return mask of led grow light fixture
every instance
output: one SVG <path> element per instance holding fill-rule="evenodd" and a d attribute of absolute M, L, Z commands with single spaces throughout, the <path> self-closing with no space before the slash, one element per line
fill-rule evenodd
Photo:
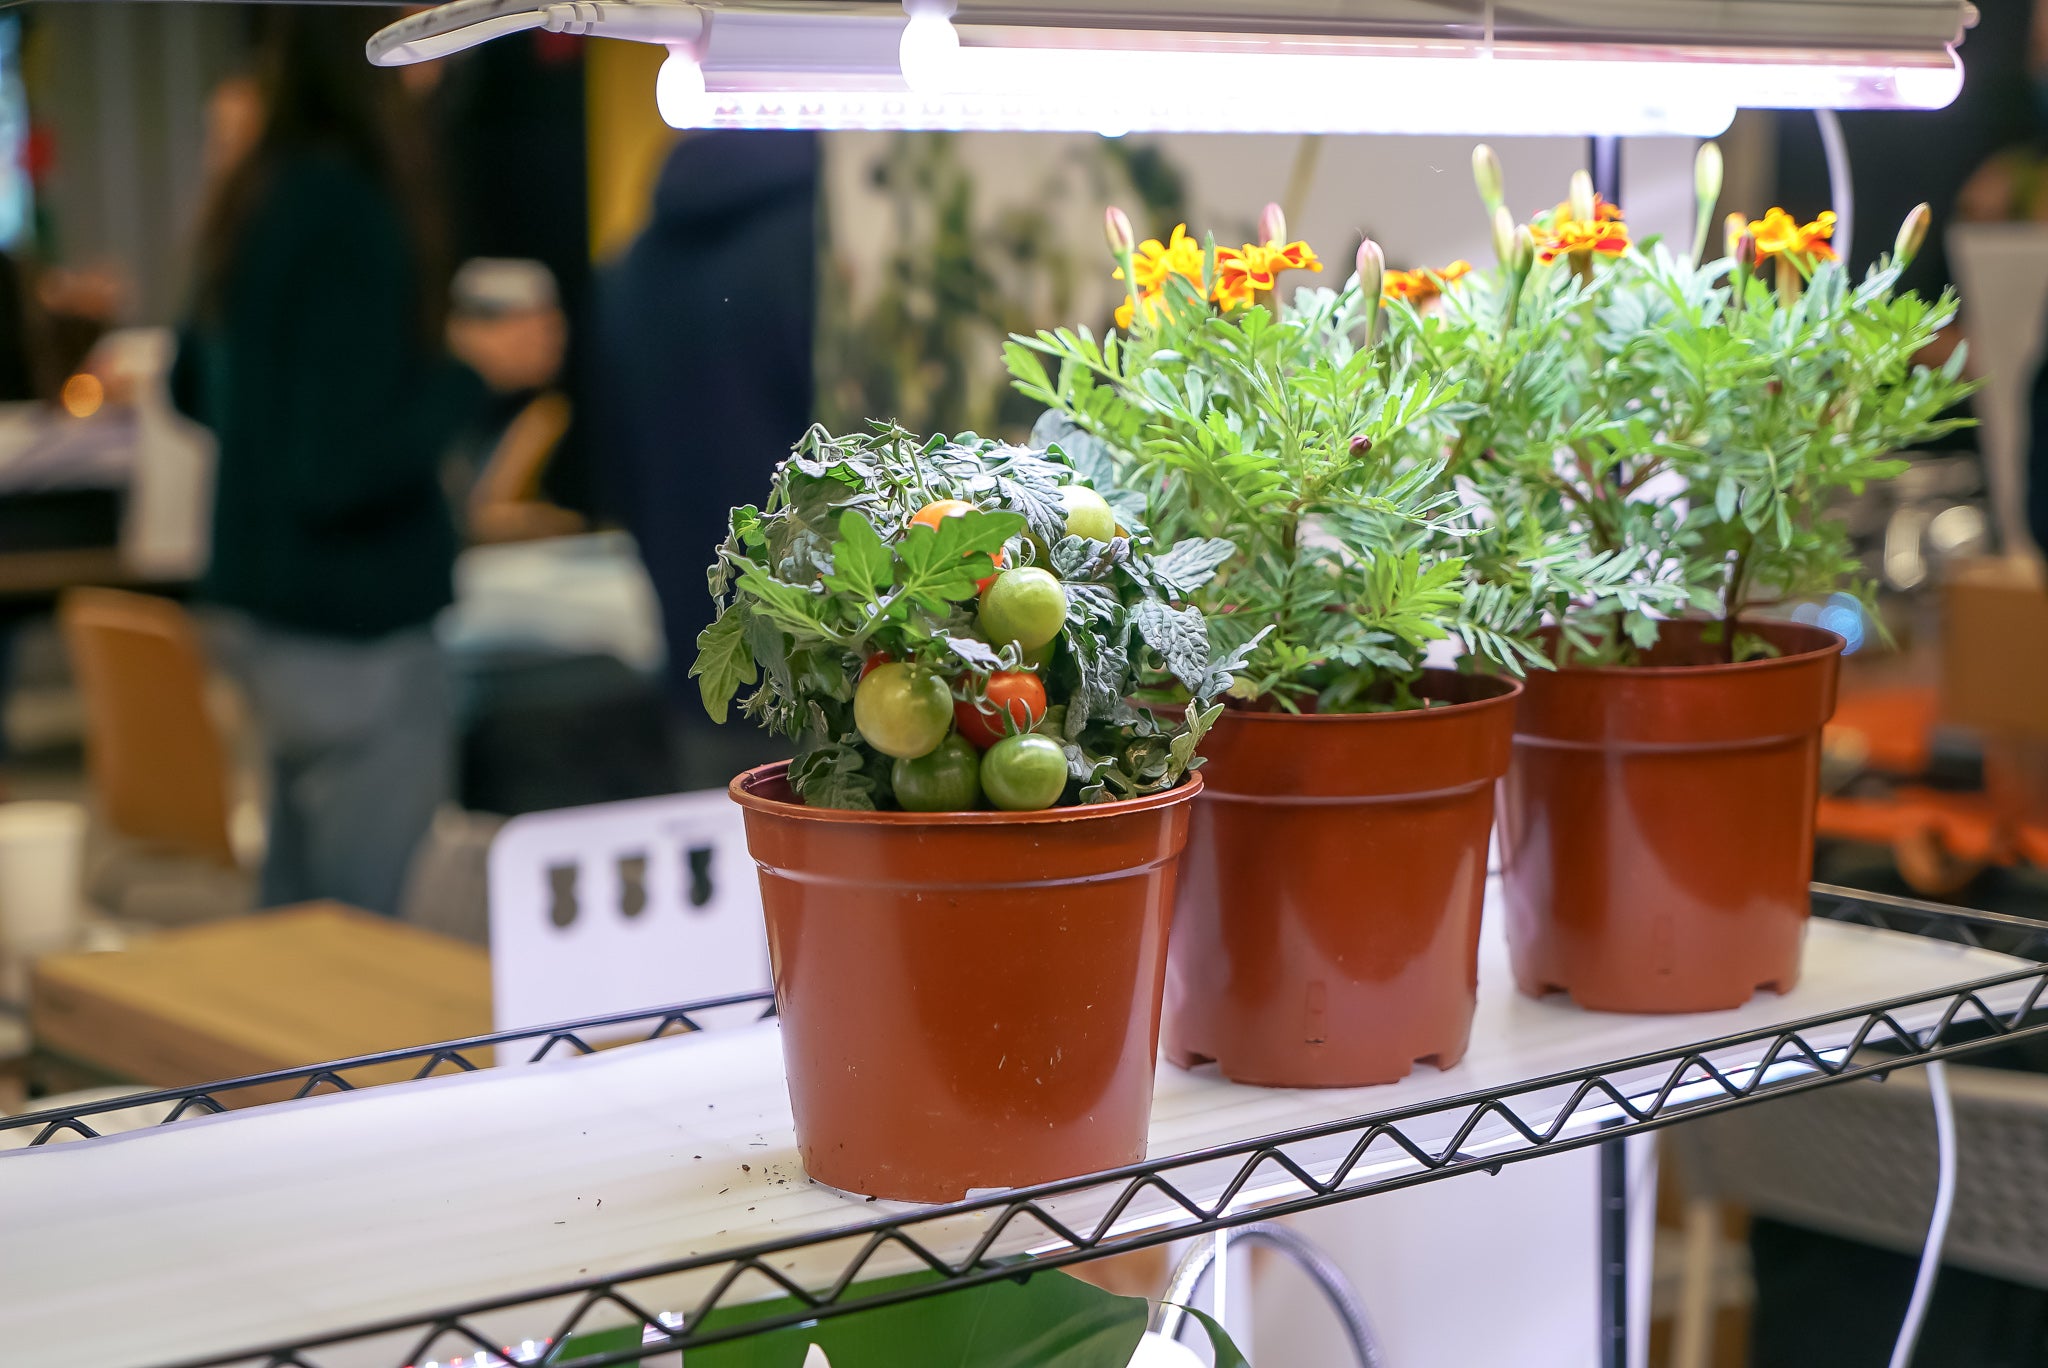
<path fill-rule="evenodd" d="M 1526 22 L 1501 38 L 1490 0 L 1462 0 L 1480 23 L 1372 27 L 1373 0 L 1347 0 L 1339 19 L 1288 18 L 1276 0 L 1210 3 L 1197 21 L 1143 0 L 1126 0 L 1113 10 L 1048 3 L 1027 7 L 972 0 L 963 15 L 952 0 L 827 0 L 799 5 L 773 0 L 696 4 L 670 0 L 458 0 L 391 25 L 370 43 L 370 59 L 385 66 L 429 59 L 524 29 L 635 39 L 669 47 L 656 90 L 660 115 L 674 127 L 853 128 L 1512 134 L 1714 134 L 1725 128 L 1738 108 L 1939 108 L 1955 98 L 1963 76 L 1951 42 L 1971 13 L 1961 0 L 1848 0 L 1870 35 L 1820 47 L 1816 34 L 1858 33 L 1839 0 L 1808 16 L 1820 0 L 1777 0 L 1771 35 L 1750 39 L 1727 28 L 1726 16 L 1756 9 L 1702 0 L 1689 13 L 1721 17 L 1660 42 L 1654 33 L 1597 28 L 1571 17 L 1587 0 L 1550 0 L 1550 27 Z"/>

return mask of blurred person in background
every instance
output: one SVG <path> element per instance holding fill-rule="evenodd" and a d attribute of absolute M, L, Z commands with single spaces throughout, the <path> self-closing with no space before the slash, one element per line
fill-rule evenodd
<path fill-rule="evenodd" d="M 553 274 L 544 263 L 529 259 L 476 258 L 464 263 L 452 281 L 452 316 L 459 321 L 519 320 L 546 338 L 547 357 L 538 359 L 548 372 L 540 387 L 500 394 L 486 423 L 476 432 L 477 448 L 451 458 L 445 482 L 451 502 L 463 510 L 463 529 L 467 542 L 484 543 L 534 540 L 575 534 L 587 530 L 584 517 L 549 500 L 542 484 L 572 424 L 572 402 L 559 383 L 568 345 L 568 326 Z"/>
<path fill-rule="evenodd" d="M 218 437 L 211 557 L 200 594 L 215 610 L 215 646 L 248 695 L 271 753 L 273 786 L 263 905 L 326 897 L 393 914 L 412 852 L 453 785 L 449 683 L 429 624 L 450 599 L 456 535 L 440 482 L 441 459 L 461 430 L 487 407 L 488 391 L 532 388 L 546 380 L 550 338 L 531 318 L 445 320 L 446 279 L 422 138 L 397 77 L 369 66 L 361 54 L 377 19 L 357 9 L 292 9 L 270 14 L 255 82 L 232 84 L 212 102 L 215 178 L 202 218 L 193 316 L 183 332 L 171 384 L 178 405 Z"/>
<path fill-rule="evenodd" d="M 727 533 L 729 509 L 756 500 L 768 474 L 812 421 L 819 156 L 818 136 L 805 132 L 711 131 L 684 136 L 672 149 L 659 176 L 650 224 L 599 282 L 593 394 L 597 403 L 598 447 L 609 502 L 636 538 L 659 599 L 668 654 L 668 681 L 685 788 L 722 787 L 739 768 L 770 758 L 764 739 L 744 728 L 713 728 L 689 674 L 698 635 L 713 618 L 705 571 Z"/>

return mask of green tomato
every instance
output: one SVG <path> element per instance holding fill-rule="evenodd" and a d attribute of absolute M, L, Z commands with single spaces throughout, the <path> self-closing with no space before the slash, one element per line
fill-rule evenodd
<path fill-rule="evenodd" d="M 977 623 L 990 642 L 999 646 L 1013 642 L 1026 651 L 1034 651 L 1057 638 L 1065 622 L 1068 607 L 1066 593 L 1055 575 L 1039 567 L 1022 567 L 1002 572 L 981 596 Z"/>
<path fill-rule="evenodd" d="M 1105 500 L 1093 490 L 1077 485 L 1067 485 L 1060 490 L 1062 501 L 1067 510 L 1066 531 L 1069 535 L 1105 542 L 1112 540 L 1117 531 L 1117 523 L 1113 512 Z"/>
<path fill-rule="evenodd" d="M 902 809 L 913 812 L 967 811 L 975 808 L 981 799 L 980 754 L 963 736 L 949 735 L 928 755 L 910 759 L 897 758 L 892 765 L 892 788 Z"/>
<path fill-rule="evenodd" d="M 1026 668 L 1042 672 L 1057 656 L 1059 645 L 1058 636 L 1053 640 L 1035 648 L 1021 651 L 1021 664 Z"/>
<path fill-rule="evenodd" d="M 914 758 L 933 752 L 951 729 L 954 703 L 947 682 L 933 671 L 894 661 L 876 667 L 858 684 L 854 702 L 855 724 L 863 738 L 879 752 L 899 759 Z"/>
<path fill-rule="evenodd" d="M 1033 733 L 1007 735 L 983 754 L 980 767 L 981 787 L 995 807 L 1008 811 L 1035 811 L 1052 807 L 1063 794 L 1068 776 L 1066 756 L 1061 746 L 1049 737 Z"/>

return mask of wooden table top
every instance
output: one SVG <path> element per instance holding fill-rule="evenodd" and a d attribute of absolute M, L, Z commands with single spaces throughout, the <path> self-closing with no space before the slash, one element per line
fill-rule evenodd
<path fill-rule="evenodd" d="M 51 955 L 37 964 L 31 990 L 30 1024 L 38 1047 L 136 1083 L 167 1088 L 486 1033 L 492 1026 L 489 958 L 483 949 L 330 901 L 257 914 L 154 936 L 120 952 Z M 393 1066 L 390 1078 L 410 1077 L 412 1066 Z M 388 1081 L 366 1071 L 353 1081 Z"/>

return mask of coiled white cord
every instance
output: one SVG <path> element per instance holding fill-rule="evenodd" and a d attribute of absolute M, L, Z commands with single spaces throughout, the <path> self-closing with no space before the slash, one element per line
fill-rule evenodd
<path fill-rule="evenodd" d="M 1926 1064 L 1926 1078 L 1934 1111 L 1937 1147 L 1937 1179 L 1935 1201 L 1914 1286 L 1888 1368 L 1908 1368 L 1917 1342 L 1938 1273 L 1955 1195 L 1957 1162 L 1954 1113 L 1944 1064 L 1938 1060 Z"/>

